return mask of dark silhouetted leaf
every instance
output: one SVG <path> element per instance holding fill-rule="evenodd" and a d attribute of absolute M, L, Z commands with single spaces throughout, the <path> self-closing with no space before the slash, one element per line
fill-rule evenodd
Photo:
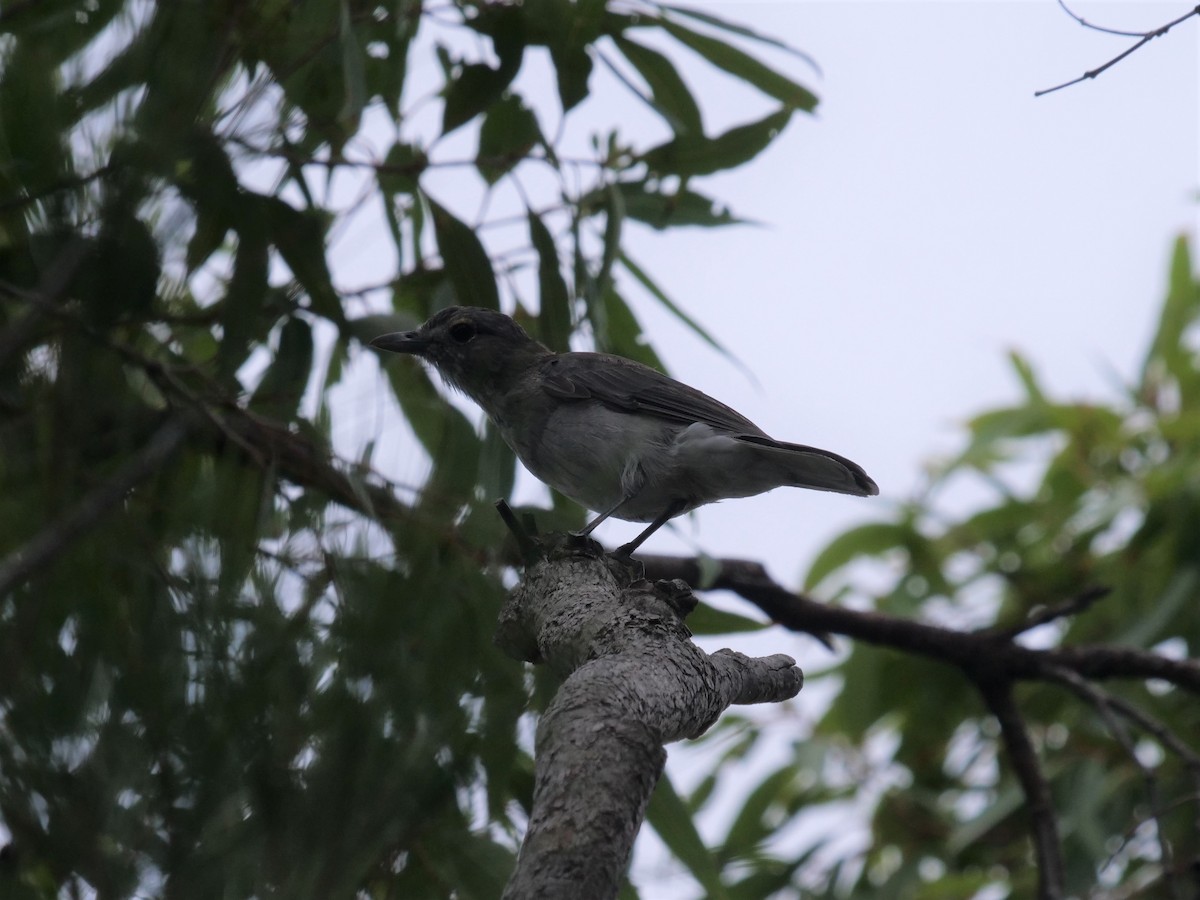
<path fill-rule="evenodd" d="M 458 303 L 462 305 L 499 309 L 499 296 L 496 281 L 488 254 L 474 231 L 437 203 L 430 201 L 436 235 L 446 271 L 455 289 Z"/>
<path fill-rule="evenodd" d="M 642 159 L 652 172 L 685 176 L 702 175 L 737 167 L 754 158 L 774 140 L 790 120 L 792 109 L 785 106 L 761 120 L 734 128 L 713 139 L 697 135 L 679 136 L 644 153 Z"/>

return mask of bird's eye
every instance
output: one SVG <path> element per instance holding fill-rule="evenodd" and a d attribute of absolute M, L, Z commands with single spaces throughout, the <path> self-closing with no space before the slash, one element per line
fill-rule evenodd
<path fill-rule="evenodd" d="M 471 323 L 463 321 L 452 325 L 449 330 L 449 334 L 454 341 L 461 344 L 465 344 L 475 337 L 476 333 L 475 327 Z"/>

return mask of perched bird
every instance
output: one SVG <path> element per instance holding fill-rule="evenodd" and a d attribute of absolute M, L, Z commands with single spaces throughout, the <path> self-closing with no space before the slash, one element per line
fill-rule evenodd
<path fill-rule="evenodd" d="M 599 515 L 580 532 L 586 536 L 609 517 L 651 524 L 617 551 L 628 556 L 669 519 L 707 503 L 758 494 L 784 485 L 864 496 L 877 495 L 878 487 L 859 465 L 830 451 L 774 440 L 741 414 L 695 389 L 638 362 L 614 355 L 589 352 L 556 353 L 531 338 L 510 316 L 483 308 L 451 307 L 439 311 L 415 331 L 386 334 L 370 342 L 375 348 L 418 356 L 434 366 L 446 382 L 472 398 L 496 425 L 503 439 L 536 477 Z"/>

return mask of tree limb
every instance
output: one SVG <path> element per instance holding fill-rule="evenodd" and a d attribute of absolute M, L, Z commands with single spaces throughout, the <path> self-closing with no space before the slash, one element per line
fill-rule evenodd
<path fill-rule="evenodd" d="M 529 826 L 505 898 L 571 897 L 586 900 L 615 898 L 652 791 L 665 765 L 664 743 L 700 736 L 733 703 L 777 702 L 796 695 L 804 679 L 791 658 L 781 655 L 754 659 L 725 649 L 709 656 L 692 642 L 679 610 L 688 607 L 678 584 L 653 584 L 639 577 L 633 566 L 604 555 L 598 543 L 569 538 L 551 546 L 547 558 L 531 566 L 502 609 L 496 633 L 496 644 L 515 658 L 544 662 L 565 680 L 539 723 L 537 734 L 534 800 Z"/>

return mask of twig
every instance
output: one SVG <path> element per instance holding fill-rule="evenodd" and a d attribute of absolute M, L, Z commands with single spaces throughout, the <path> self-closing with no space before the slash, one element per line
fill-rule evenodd
<path fill-rule="evenodd" d="M 1193 16 L 1200 15 L 1200 5 L 1196 5 L 1191 11 L 1152 31 L 1140 33 L 1140 40 L 1112 59 L 1095 69 L 1087 71 L 1077 78 L 1050 88 L 1035 92 L 1034 96 L 1039 97 L 1079 83 L 1083 81 L 1095 78 L 1157 37 L 1167 34 L 1172 28 Z M 1139 33 L 1127 33 L 1099 27 L 1086 22 L 1066 8 L 1060 0 L 1060 4 L 1075 20 L 1092 29 L 1114 34 L 1122 34 L 1126 36 L 1139 36 Z"/>
<path fill-rule="evenodd" d="M 1039 874 L 1038 900 L 1058 900 L 1065 896 L 1065 869 L 1056 816 L 1049 785 L 1044 775 L 1025 722 L 1013 698 L 1011 681 L 996 682 L 980 681 L 978 685 L 990 710 L 996 718 L 1015 773 L 1024 791 L 1031 820 L 1031 833 Z"/>
<path fill-rule="evenodd" d="M 23 546 L 8 556 L 0 565 L 0 596 L 6 595 L 65 550 L 71 544 L 99 521 L 108 510 L 124 498 L 128 492 L 159 469 L 181 444 L 188 433 L 188 426 L 182 416 L 174 415 L 164 423 L 141 450 L 120 467 L 112 477 L 89 493 L 64 515 L 47 525 Z"/>
<path fill-rule="evenodd" d="M 1056 668 L 1050 670 L 1053 677 L 1062 682 L 1097 711 L 1115 741 L 1120 745 L 1139 772 L 1144 782 L 1154 824 L 1161 857 L 1162 878 L 1171 898 L 1180 900 L 1179 886 L 1174 876 L 1174 864 L 1172 848 L 1159 819 L 1163 806 L 1158 787 L 1158 780 L 1154 772 L 1139 759 L 1133 739 L 1125 725 L 1117 715 L 1117 698 L 1102 689 L 1090 684 L 1084 679 L 1069 670 Z M 1127 713 L 1130 708 L 1126 705 L 1120 712 Z"/>
<path fill-rule="evenodd" d="M 1085 611 L 1097 602 L 1111 593 L 1111 588 L 1104 586 L 1092 586 L 1083 590 L 1074 597 L 1062 603 L 1036 610 L 1023 621 L 1015 625 L 1003 628 L 992 628 L 984 629 L 979 632 L 997 638 L 1012 639 L 1024 633 L 1056 620 L 1076 615 Z"/>

